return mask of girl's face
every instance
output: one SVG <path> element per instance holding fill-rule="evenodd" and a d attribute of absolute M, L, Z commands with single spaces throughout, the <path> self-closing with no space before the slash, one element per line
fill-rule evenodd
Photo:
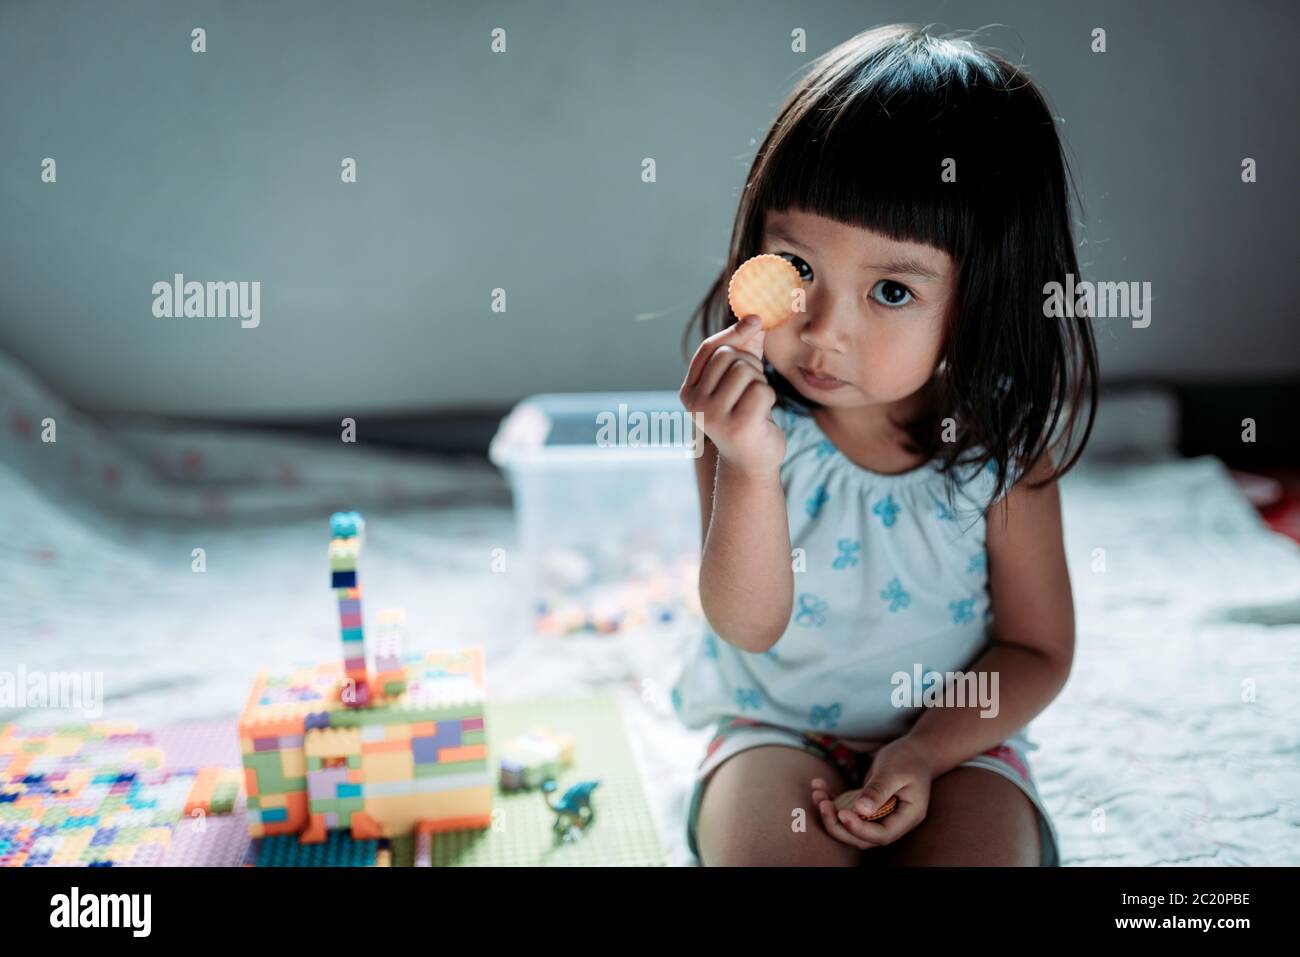
<path fill-rule="evenodd" d="M 765 335 L 765 358 L 805 397 L 832 409 L 888 405 L 915 394 L 930 380 L 939 360 L 956 274 L 955 263 L 946 252 L 923 244 L 895 241 L 875 232 L 805 212 L 794 210 L 766 214 L 762 250 L 789 258 L 801 275 L 806 292 L 806 310 Z"/>

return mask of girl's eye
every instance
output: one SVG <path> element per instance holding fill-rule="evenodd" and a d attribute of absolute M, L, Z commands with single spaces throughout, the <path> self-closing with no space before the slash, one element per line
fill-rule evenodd
<path fill-rule="evenodd" d="M 907 305 L 912 301 L 913 294 L 907 287 L 895 281 L 889 280 L 882 280 L 873 286 L 869 294 L 878 302 L 883 305 L 895 308 Z"/>
<path fill-rule="evenodd" d="M 799 273 L 801 281 L 806 282 L 812 281 L 813 277 L 811 266 L 805 261 L 796 255 L 791 253 L 779 253 L 779 255 L 791 262 Z M 806 276 L 804 270 L 807 270 Z"/>

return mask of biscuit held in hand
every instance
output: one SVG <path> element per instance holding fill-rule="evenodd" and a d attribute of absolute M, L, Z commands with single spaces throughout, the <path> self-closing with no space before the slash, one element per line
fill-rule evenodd
<path fill-rule="evenodd" d="M 739 266 L 731 278 L 728 289 L 728 301 L 738 320 L 750 315 L 759 315 L 763 330 L 771 330 L 794 316 L 794 291 L 803 288 L 798 271 L 789 260 L 774 254 L 762 254 L 746 261 Z"/>
<path fill-rule="evenodd" d="M 834 801 L 837 811 L 848 810 L 858 813 L 852 806 L 854 802 L 861 794 L 861 789 L 855 789 L 841 793 Z M 862 819 L 868 821 L 874 821 L 886 816 L 894 810 L 897 805 L 897 795 L 891 795 L 882 805 L 873 812 L 865 817 L 859 814 Z"/>

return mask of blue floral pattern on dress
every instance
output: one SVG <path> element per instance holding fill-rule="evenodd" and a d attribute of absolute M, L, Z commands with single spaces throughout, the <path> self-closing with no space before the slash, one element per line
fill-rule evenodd
<path fill-rule="evenodd" d="M 738 688 L 736 691 L 736 700 L 737 706 L 741 712 L 748 710 L 759 710 L 762 706 L 761 695 L 757 689 L 751 688 Z"/>
<path fill-rule="evenodd" d="M 882 522 L 885 527 L 890 527 L 894 525 L 900 508 L 894 500 L 892 494 L 887 494 L 885 498 L 877 502 L 872 508 L 872 512 L 880 517 Z"/>
<path fill-rule="evenodd" d="M 847 538 L 840 538 L 837 543 L 839 554 L 832 560 L 832 567 L 838 570 L 856 566 L 860 563 L 857 555 L 862 549 L 862 542 Z"/>
<path fill-rule="evenodd" d="M 831 499 L 824 484 L 819 484 L 804 505 L 810 517 L 816 518 L 821 513 L 823 506 Z"/>
<path fill-rule="evenodd" d="M 894 577 L 887 585 L 885 589 L 880 592 L 880 598 L 889 602 L 889 612 L 895 613 L 908 606 L 911 600 L 910 596 L 903 588 L 899 579 Z"/>
<path fill-rule="evenodd" d="M 803 593 L 799 596 L 799 606 L 795 620 L 797 624 L 807 627 L 822 627 L 825 623 L 825 612 L 828 607 L 827 602 L 810 593 Z"/>
<path fill-rule="evenodd" d="M 974 617 L 973 611 L 976 600 L 975 598 L 968 598 L 949 602 L 948 606 L 952 616 L 952 620 L 953 624 L 960 624 L 973 621 Z"/>
<path fill-rule="evenodd" d="M 814 705 L 810 710 L 809 719 L 810 726 L 814 728 L 821 727 L 832 729 L 837 725 L 842 713 L 842 706 L 837 702 L 829 706 Z"/>

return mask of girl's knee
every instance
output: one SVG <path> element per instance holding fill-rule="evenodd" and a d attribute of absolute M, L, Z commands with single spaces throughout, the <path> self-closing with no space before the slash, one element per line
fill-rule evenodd
<path fill-rule="evenodd" d="M 771 746 L 750 749 L 733 756 L 716 769 L 706 783 L 699 810 L 696 830 L 701 862 L 706 866 L 858 866 L 861 852 L 827 834 L 811 798 L 811 779 L 823 777 L 835 791 L 844 785 L 838 770 L 814 756 L 794 748 Z"/>

